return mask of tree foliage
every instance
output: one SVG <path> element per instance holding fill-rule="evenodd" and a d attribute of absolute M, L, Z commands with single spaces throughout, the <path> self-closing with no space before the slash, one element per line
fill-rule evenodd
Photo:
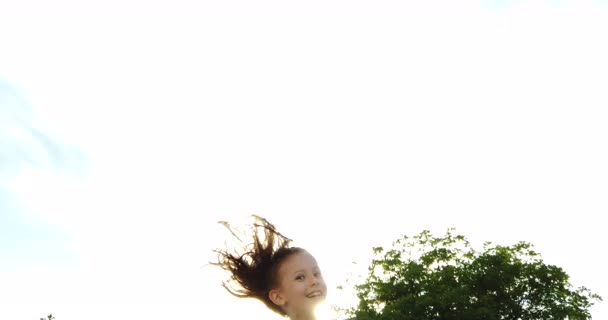
<path fill-rule="evenodd" d="M 392 248 L 387 250 L 381 247 L 373 248 L 374 256 L 364 282 L 354 287 L 359 302 L 356 307 L 341 310 L 346 319 L 369 320 L 461 320 L 465 319 L 486 320 L 512 319 L 529 320 L 571 319 L 576 320 L 592 319 L 588 310 L 600 297 L 584 287 L 573 288 L 569 281 L 569 276 L 560 267 L 545 264 L 529 243 L 522 242 L 509 246 L 501 246 L 486 242 L 481 251 L 475 251 L 463 235 L 454 235 L 454 229 L 449 229 L 444 236 L 436 237 L 426 230 L 413 237 L 404 236 L 394 242 Z"/>

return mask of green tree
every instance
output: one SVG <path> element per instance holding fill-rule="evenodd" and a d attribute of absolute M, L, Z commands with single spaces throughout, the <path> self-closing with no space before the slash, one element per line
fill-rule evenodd
<path fill-rule="evenodd" d="M 364 282 L 353 286 L 359 301 L 357 306 L 349 309 L 339 308 L 345 319 L 370 320 L 497 320 L 501 319 L 526 320 L 580 320 L 591 319 L 588 309 L 602 298 L 583 287 L 573 288 L 569 281 L 569 277 L 562 268 L 544 263 L 539 254 L 533 251 L 530 243 L 522 242 L 509 246 L 501 246 L 486 242 L 480 252 L 475 251 L 463 235 L 454 235 L 454 229 L 449 229 L 443 237 L 435 237 L 427 230 L 413 237 L 404 236 L 394 242 L 391 249 L 387 250 L 381 247 L 373 247 L 374 255 Z"/>

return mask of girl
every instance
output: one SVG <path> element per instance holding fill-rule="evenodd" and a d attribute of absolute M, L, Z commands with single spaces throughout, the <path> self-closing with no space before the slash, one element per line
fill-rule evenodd
<path fill-rule="evenodd" d="M 263 218 L 254 215 L 253 232 L 253 239 L 245 248 L 245 252 L 241 254 L 228 252 L 227 250 L 215 250 L 218 255 L 218 262 L 212 264 L 220 267 L 230 273 L 230 279 L 222 284 L 227 291 L 239 298 L 254 298 L 260 300 L 271 310 L 292 320 L 315 320 L 314 310 L 319 303 L 325 300 L 327 288 L 315 259 L 312 255 L 302 248 L 289 246 L 291 240 L 280 234 L 273 225 Z M 240 241 L 241 240 L 226 222 L 220 222 Z M 260 237 L 260 230 L 264 233 Z"/>

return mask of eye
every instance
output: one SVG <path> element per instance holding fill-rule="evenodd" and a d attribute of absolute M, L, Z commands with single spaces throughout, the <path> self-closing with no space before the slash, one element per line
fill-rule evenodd
<path fill-rule="evenodd" d="M 300 281 L 303 280 L 304 280 L 305 276 L 301 274 L 299 275 L 297 275 L 295 279 L 296 280 Z"/>

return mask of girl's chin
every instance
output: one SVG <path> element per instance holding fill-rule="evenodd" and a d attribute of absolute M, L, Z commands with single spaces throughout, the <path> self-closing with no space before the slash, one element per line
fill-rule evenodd
<path fill-rule="evenodd" d="M 318 296 L 310 298 L 309 297 L 309 302 L 310 300 L 312 304 L 316 305 L 320 303 L 325 302 L 326 298 L 326 296 L 322 295 L 323 296 Z"/>

